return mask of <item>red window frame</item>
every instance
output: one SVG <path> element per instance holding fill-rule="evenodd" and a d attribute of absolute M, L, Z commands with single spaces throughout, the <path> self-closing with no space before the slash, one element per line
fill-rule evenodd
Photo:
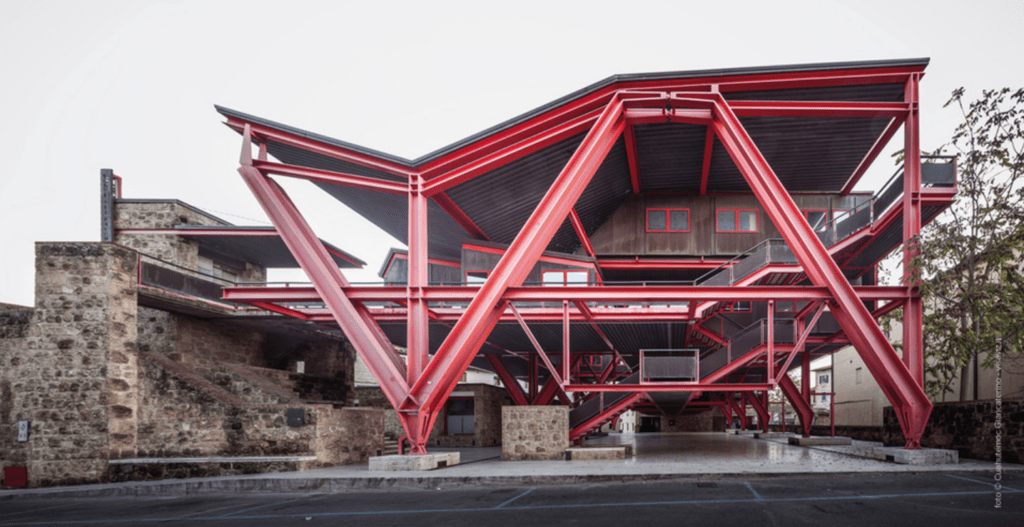
<path fill-rule="evenodd" d="M 686 233 L 690 231 L 691 220 L 690 209 L 686 208 L 647 208 L 645 215 L 645 229 L 647 233 L 656 232 L 658 233 L 667 232 Z M 686 228 L 685 230 L 677 229 L 670 229 L 671 221 L 670 220 L 672 211 L 685 211 L 687 217 Z M 665 229 L 651 229 L 650 227 L 649 216 L 652 211 L 665 211 Z"/>
<path fill-rule="evenodd" d="M 715 223 L 716 233 L 755 233 L 760 231 L 760 213 L 759 209 L 716 209 L 715 214 Z M 733 230 L 721 230 L 719 227 L 718 216 L 720 212 L 734 212 L 734 225 L 737 227 Z M 740 212 L 755 212 L 755 230 L 740 230 L 740 222 L 739 220 Z"/>
<path fill-rule="evenodd" d="M 752 311 L 752 301 L 736 301 L 729 305 L 726 311 L 735 312 L 748 312 Z M 745 307 L 738 307 L 744 305 L 745 303 Z"/>
<path fill-rule="evenodd" d="M 560 285 L 564 286 L 579 285 L 589 285 L 590 273 L 588 269 L 557 269 L 555 270 L 543 270 L 541 283 L 545 286 L 549 286 Z M 567 274 L 571 272 L 587 273 L 587 282 L 569 282 L 567 279 Z M 562 279 L 560 283 L 556 282 L 548 282 L 544 280 L 544 277 L 550 274 L 554 274 L 558 273 L 562 275 Z"/>

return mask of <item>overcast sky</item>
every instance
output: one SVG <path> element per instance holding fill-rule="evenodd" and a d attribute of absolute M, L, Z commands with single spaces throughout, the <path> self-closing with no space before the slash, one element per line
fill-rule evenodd
<path fill-rule="evenodd" d="M 0 175 L 0 302 L 33 305 L 33 242 L 99 240 L 99 169 L 112 167 L 124 180 L 124 198 L 178 198 L 237 224 L 266 224 L 266 218 L 236 172 L 240 140 L 212 107 L 218 104 L 407 158 L 418 157 L 613 74 L 825 62 L 931 57 L 921 88 L 922 147 L 928 150 L 942 143 L 956 124 L 956 112 L 940 108 L 953 88 L 964 85 L 972 96 L 984 88 L 1024 86 L 1024 1 L 921 2 L 859 1 L 660 2 L 656 1 L 371 2 L 149 1 L 0 1 L 0 157 L 5 165 Z M 368 262 L 366 271 L 346 272 L 351 281 L 373 281 L 388 247 L 405 247 L 304 181 L 283 180 L 321 237 Z M 882 155 L 864 183 L 871 188 L 893 172 L 892 160 Z M 902 146 L 900 133 L 889 150 Z"/>

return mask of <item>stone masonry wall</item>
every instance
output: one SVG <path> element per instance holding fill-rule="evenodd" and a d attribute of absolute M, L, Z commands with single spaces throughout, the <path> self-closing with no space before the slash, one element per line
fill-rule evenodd
<path fill-rule="evenodd" d="M 13 338 L 0 339 L 0 391 L 4 392 L 0 410 L 0 464 L 27 466 L 31 486 L 96 480 L 103 472 L 109 458 L 133 457 L 137 451 L 138 401 L 137 365 L 134 347 L 136 332 L 136 253 L 112 244 L 88 243 L 40 243 L 36 245 L 36 303 L 29 326 Z M 18 420 L 31 420 L 30 437 L 27 443 L 16 443 L 16 428 Z"/>
<path fill-rule="evenodd" d="M 724 418 L 719 411 L 713 410 L 695 414 L 675 416 L 661 416 L 661 423 L 660 432 L 665 433 L 692 432 L 709 432 L 716 431 L 715 426 L 715 416 L 721 417 L 722 430 L 724 430 Z"/>
<path fill-rule="evenodd" d="M 502 460 L 507 461 L 540 460 L 555 460 L 564 459 L 566 449 L 569 445 L 569 409 L 565 406 L 504 406 L 502 410 Z"/>
<path fill-rule="evenodd" d="M 502 418 L 502 407 L 511 403 L 504 389 L 484 384 L 460 384 L 454 391 L 461 392 L 472 392 L 474 401 L 474 433 L 470 435 L 445 435 L 445 412 L 440 412 L 427 444 L 445 447 L 497 446 L 501 444 Z"/>
<path fill-rule="evenodd" d="M 179 202 L 171 201 L 139 202 L 117 201 L 114 208 L 114 231 L 125 229 L 169 229 L 177 225 L 204 225 L 217 226 L 226 224 Z M 198 270 L 199 247 L 197 243 L 176 235 L 136 233 L 116 233 L 114 242 L 136 250 L 141 253 L 189 269 Z M 266 280 L 264 269 L 246 263 L 246 268 L 238 279 L 243 282 L 261 282 Z"/>
<path fill-rule="evenodd" d="M 264 348 L 265 336 L 261 333 L 242 329 L 235 326 L 145 307 L 139 307 L 138 346 L 141 351 L 162 354 L 175 361 L 186 362 L 195 369 L 204 370 L 216 369 L 225 362 L 261 367 L 266 367 Z"/>
<path fill-rule="evenodd" d="M 996 429 L 996 408 L 994 400 L 935 403 L 921 441 L 922 447 L 948 449 L 957 449 L 960 457 L 988 461 L 996 461 L 997 433 L 1001 442 L 1002 461 L 1009 463 L 1024 463 L 1024 399 L 1002 399 L 1000 428 Z M 888 446 L 902 446 L 906 442 L 893 409 L 889 406 L 883 409 L 883 442 Z"/>

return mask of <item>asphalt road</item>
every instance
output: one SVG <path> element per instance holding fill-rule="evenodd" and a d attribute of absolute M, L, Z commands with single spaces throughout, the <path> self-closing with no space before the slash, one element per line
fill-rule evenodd
<path fill-rule="evenodd" d="M 540 525 L 620 526 L 739 525 L 783 525 L 846 526 L 875 522 L 879 525 L 977 526 L 1024 525 L 1024 475 L 1003 473 L 998 496 L 992 474 L 940 473 L 932 474 L 706 479 L 684 479 L 659 482 L 522 487 L 463 487 L 428 490 L 398 489 L 321 494 L 204 495 L 157 498 L 19 498 L 0 500 L 0 526 L 61 524 L 66 525 L 199 525 L 224 526 L 277 525 L 413 526 L 532 527 Z"/>

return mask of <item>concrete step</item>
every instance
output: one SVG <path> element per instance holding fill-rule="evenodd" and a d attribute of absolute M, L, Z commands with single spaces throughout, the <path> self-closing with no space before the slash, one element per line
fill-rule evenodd
<path fill-rule="evenodd" d="M 383 456 L 392 455 L 398 455 L 398 441 L 396 440 L 384 439 L 384 447 L 382 453 Z"/>

